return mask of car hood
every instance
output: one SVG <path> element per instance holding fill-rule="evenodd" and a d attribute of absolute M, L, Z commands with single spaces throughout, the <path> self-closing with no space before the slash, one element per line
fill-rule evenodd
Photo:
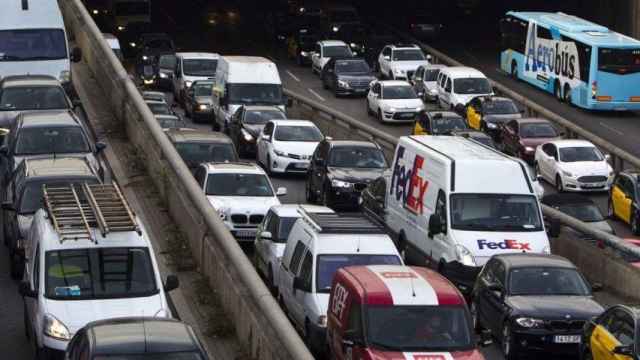
<path fill-rule="evenodd" d="M 410 352 L 386 351 L 375 350 L 369 347 L 366 351 L 367 351 L 370 359 L 375 360 L 419 360 L 423 359 L 434 360 L 484 360 L 484 358 L 478 350 L 447 352 L 418 352 L 414 351 Z"/>
<path fill-rule="evenodd" d="M 274 140 L 273 145 L 274 149 L 290 154 L 304 155 L 308 156 L 312 156 L 319 142 L 308 142 L 286 141 L 280 141 Z"/>
<path fill-rule="evenodd" d="M 549 241 L 545 231 L 520 232 L 508 231 L 478 231 L 451 229 L 451 233 L 456 243 L 467 248 L 475 258 L 477 265 L 483 265 L 492 256 L 496 254 L 525 252 L 538 253 L 549 250 Z"/>
<path fill-rule="evenodd" d="M 520 141 L 524 146 L 527 146 L 535 148 L 538 146 L 550 141 L 552 141 L 560 139 L 559 137 L 554 137 L 552 138 L 521 138 Z"/>
<path fill-rule="evenodd" d="M 281 204 L 277 197 L 273 196 L 256 197 L 252 196 L 211 196 L 207 196 L 210 203 L 215 209 L 228 215 L 232 213 L 255 214 L 266 214 L 270 207 Z"/>
<path fill-rule="evenodd" d="M 469 103 L 472 99 L 478 96 L 488 96 L 492 94 L 483 94 L 479 93 L 473 94 L 456 94 L 458 93 L 452 95 L 456 101 L 456 105 L 458 103 L 465 105 Z"/>
<path fill-rule="evenodd" d="M 429 61 L 425 60 L 421 60 L 417 61 L 399 61 L 391 62 L 389 67 L 393 70 L 397 70 L 414 71 L 420 66 L 425 65 L 429 65 Z"/>
<path fill-rule="evenodd" d="M 164 309 L 161 296 L 158 294 L 148 297 L 111 299 L 83 300 L 45 300 L 46 304 L 46 312 L 52 315 L 68 327 L 69 331 L 72 335 L 91 321 L 121 317 L 139 317 L 143 316 L 152 317 L 156 315 L 159 311 Z"/>
<path fill-rule="evenodd" d="M 497 123 L 505 123 L 510 120 L 514 119 L 518 119 L 521 118 L 521 114 L 517 113 L 513 114 L 498 114 L 484 115 L 482 119 L 486 122 Z"/>
<path fill-rule="evenodd" d="M 536 317 L 544 319 L 569 319 L 568 316 L 572 319 L 587 320 L 602 313 L 604 308 L 599 304 L 590 296 L 511 296 L 506 299 L 507 303 L 517 311 L 517 315 Z"/>
<path fill-rule="evenodd" d="M 415 98 L 417 99 L 384 99 L 380 100 L 381 105 L 389 107 L 393 107 L 399 109 L 410 109 L 414 110 L 417 108 L 422 108 L 423 106 L 422 100 Z"/>
<path fill-rule="evenodd" d="M 212 98 L 209 96 L 198 96 L 196 97 L 195 98 L 195 102 L 198 104 L 203 104 L 212 105 L 213 103 Z"/>
<path fill-rule="evenodd" d="M 559 163 L 560 168 L 571 173 L 575 176 L 595 175 L 598 176 L 609 176 L 610 166 L 604 160 L 602 161 L 573 162 L 565 162 Z"/>
<path fill-rule="evenodd" d="M 243 124 L 243 129 L 250 133 L 254 138 L 257 138 L 264 128 L 265 126 L 264 124 L 260 125 L 255 125 Z"/>
<path fill-rule="evenodd" d="M 383 174 L 386 169 L 364 169 L 348 168 L 328 167 L 328 176 L 333 179 L 337 179 L 352 182 L 363 182 L 369 184 L 369 183 L 383 175 Z"/>

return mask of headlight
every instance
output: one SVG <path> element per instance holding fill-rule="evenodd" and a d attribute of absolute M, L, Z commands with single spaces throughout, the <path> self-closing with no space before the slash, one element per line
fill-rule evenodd
<path fill-rule="evenodd" d="M 348 82 L 342 80 L 338 80 L 338 86 L 344 88 L 349 88 L 350 86 Z"/>
<path fill-rule="evenodd" d="M 332 187 L 341 188 L 349 188 L 354 185 L 353 184 L 349 182 L 335 179 L 331 181 L 331 183 Z"/>
<path fill-rule="evenodd" d="M 207 104 L 199 104 L 198 107 L 198 109 L 203 111 L 208 109 L 209 107 L 209 105 Z"/>
<path fill-rule="evenodd" d="M 531 152 L 535 151 L 535 148 L 534 148 L 530 146 L 526 146 L 525 148 L 525 152 Z"/>
<path fill-rule="evenodd" d="M 433 95 L 437 95 L 438 92 L 437 89 L 431 89 L 430 88 L 429 93 Z M 495 124 L 494 125 L 495 127 Z"/>
<path fill-rule="evenodd" d="M 130 42 L 129 44 L 131 47 L 135 47 L 138 45 L 134 42 Z"/>
<path fill-rule="evenodd" d="M 396 108 L 392 107 L 388 107 L 383 111 L 390 112 L 396 112 L 397 110 Z"/>
<path fill-rule="evenodd" d="M 317 320 L 317 324 L 322 327 L 326 327 L 327 325 L 327 316 L 325 315 L 320 315 Z"/>
<path fill-rule="evenodd" d="M 247 131 L 245 129 L 241 129 L 241 132 L 245 141 L 253 141 L 254 137 Z"/>
<path fill-rule="evenodd" d="M 526 328 L 539 328 L 543 326 L 544 326 L 544 321 L 540 319 L 533 318 L 527 317 L 520 317 L 515 320 L 516 323 L 520 326 Z"/>
<path fill-rule="evenodd" d="M 487 128 L 492 129 L 497 129 L 497 124 L 489 122 L 487 124 L 486 122 Z"/>
<path fill-rule="evenodd" d="M 565 171 L 563 169 L 562 173 L 563 175 L 568 177 L 572 177 L 574 176 L 571 172 Z"/>
<path fill-rule="evenodd" d="M 60 72 L 59 77 L 60 82 L 65 83 L 70 81 L 70 71 L 66 70 L 64 70 Z"/>
<path fill-rule="evenodd" d="M 468 266 L 476 266 L 476 263 L 474 258 L 471 252 L 465 247 L 461 245 L 456 245 L 456 251 L 458 258 L 458 259 L 463 265 Z"/>
<path fill-rule="evenodd" d="M 417 107 L 413 110 L 418 112 L 423 110 L 425 108 L 422 106 L 418 106 L 420 107 Z"/>
<path fill-rule="evenodd" d="M 185 83 L 186 88 L 190 88 L 193 82 L 189 80 L 186 80 Z"/>
<path fill-rule="evenodd" d="M 274 148 L 274 153 L 278 156 L 286 156 L 286 153 L 282 151 L 275 149 Z"/>
<path fill-rule="evenodd" d="M 118 26 L 117 29 L 119 31 L 124 31 L 126 28 L 123 26 Z M 133 46 L 135 46 L 134 44 Z"/>
<path fill-rule="evenodd" d="M 309 53 L 308 55 L 308 52 L 304 51 L 301 51 L 300 54 L 302 57 L 308 57 Z"/>
<path fill-rule="evenodd" d="M 168 78 L 168 75 L 166 73 L 160 72 L 159 74 L 160 78 Z"/>
<path fill-rule="evenodd" d="M 71 339 L 71 337 L 68 328 L 60 321 L 50 314 L 46 314 L 44 318 L 43 329 L 44 334 L 49 337 L 59 340 L 67 341 Z"/>
<path fill-rule="evenodd" d="M 357 46 L 358 45 L 354 43 L 350 43 L 350 47 L 352 48 L 356 48 Z"/>
<path fill-rule="evenodd" d="M 337 32 L 339 31 L 339 27 L 337 26 L 333 26 L 332 28 L 333 32 Z"/>
<path fill-rule="evenodd" d="M 92 10 L 93 15 L 98 15 L 99 14 L 99 10 L 95 9 Z"/>

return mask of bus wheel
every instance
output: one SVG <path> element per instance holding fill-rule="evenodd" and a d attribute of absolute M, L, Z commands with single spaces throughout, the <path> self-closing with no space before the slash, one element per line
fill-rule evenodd
<path fill-rule="evenodd" d="M 510 72 L 511 77 L 517 80 L 518 79 L 518 75 L 517 64 L 515 60 L 513 60 L 511 64 L 511 74 Z"/>
<path fill-rule="evenodd" d="M 554 94 L 558 101 L 562 102 L 563 100 L 561 86 L 559 81 L 556 81 L 554 87 Z"/>
<path fill-rule="evenodd" d="M 565 84 L 563 93 L 564 97 L 564 101 L 568 103 L 569 104 L 571 104 L 571 88 L 569 84 Z"/>

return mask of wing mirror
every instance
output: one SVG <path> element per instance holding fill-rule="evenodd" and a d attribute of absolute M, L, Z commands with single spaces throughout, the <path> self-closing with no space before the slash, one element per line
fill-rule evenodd
<path fill-rule="evenodd" d="M 285 187 L 279 187 L 277 190 L 276 195 L 279 196 L 283 196 L 287 195 L 287 188 Z"/>
<path fill-rule="evenodd" d="M 19 286 L 18 290 L 20 295 L 24 297 L 35 298 L 37 295 L 37 291 L 31 289 L 30 284 L 26 281 L 24 281 L 19 284 Z"/>
<path fill-rule="evenodd" d="M 491 284 L 487 286 L 487 290 L 488 290 L 495 293 L 498 292 L 501 298 L 504 292 L 504 288 L 501 285 L 497 284 Z"/>
<path fill-rule="evenodd" d="M 605 154 L 604 157 L 606 161 L 610 161 L 611 159 L 611 155 L 609 154 Z"/>
<path fill-rule="evenodd" d="M 177 276 L 175 275 L 167 275 L 164 287 L 165 292 L 168 292 L 177 289 L 179 286 L 179 280 Z"/>
<path fill-rule="evenodd" d="M 105 143 L 101 142 L 97 142 L 95 145 L 95 153 L 97 154 L 101 153 L 105 148 L 106 150 L 107 145 Z"/>

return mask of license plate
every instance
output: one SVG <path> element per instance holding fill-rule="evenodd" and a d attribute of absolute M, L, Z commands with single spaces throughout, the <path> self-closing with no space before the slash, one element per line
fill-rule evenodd
<path fill-rule="evenodd" d="M 581 184 L 582 187 L 587 188 L 593 188 L 602 187 L 605 185 L 602 183 L 587 183 L 585 184 Z"/>
<path fill-rule="evenodd" d="M 296 163 L 292 166 L 298 169 L 307 169 L 309 165 L 308 163 Z"/>
<path fill-rule="evenodd" d="M 240 231 L 236 231 L 236 237 L 242 238 L 246 238 L 255 237 L 256 233 L 256 231 L 254 230 L 242 230 Z"/>
<path fill-rule="evenodd" d="M 401 117 L 403 119 L 412 119 L 414 116 L 414 114 L 401 114 L 400 118 Z"/>
<path fill-rule="evenodd" d="M 555 335 L 554 338 L 554 343 L 561 343 L 565 344 L 570 343 L 580 343 L 581 341 L 581 336 L 579 335 Z"/>

